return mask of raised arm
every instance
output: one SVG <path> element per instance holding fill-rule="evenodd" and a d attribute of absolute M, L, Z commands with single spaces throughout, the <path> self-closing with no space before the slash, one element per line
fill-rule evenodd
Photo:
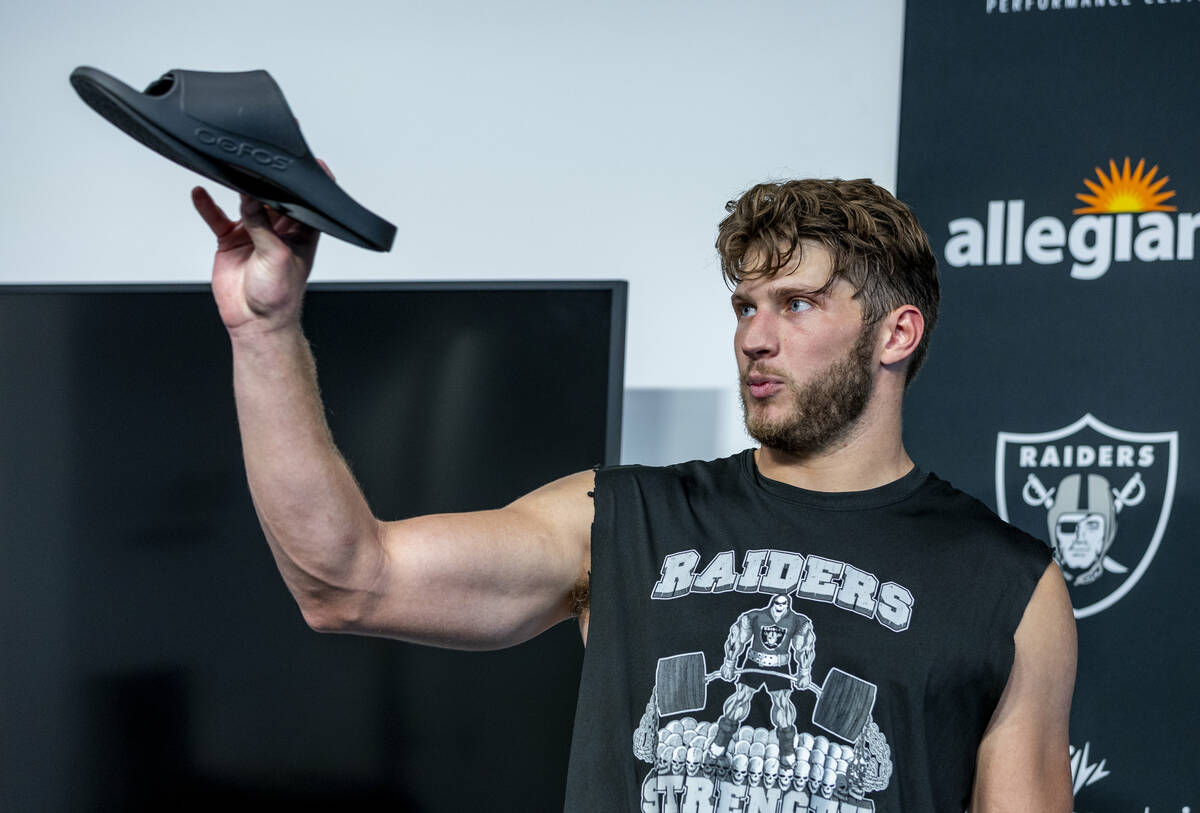
<path fill-rule="evenodd" d="M 494 648 L 517 643 L 575 614 L 586 632 L 585 602 L 590 553 L 593 474 L 587 471 L 552 483 L 501 509 L 465 514 L 429 516 L 387 523 L 375 519 L 349 469 L 332 441 L 320 400 L 313 358 L 300 327 L 301 302 L 317 244 L 317 232 L 244 197 L 239 222 L 229 220 L 203 189 L 195 189 L 194 204 L 219 241 L 213 269 L 213 292 L 232 344 L 235 394 L 246 468 L 256 510 L 277 565 L 308 623 L 317 630 L 359 632 L 457 648 Z"/>
<path fill-rule="evenodd" d="M 1047 813 L 1069 813 L 1074 807 L 1069 763 L 1068 720 L 1075 679 L 1076 657 L 1076 629 L 1068 592 L 1058 567 L 1051 562 L 1039 582 L 1015 634 L 1015 656 L 1009 679 L 978 751 L 975 783 L 970 810 L 974 813 L 1022 813 L 1035 810 Z"/>

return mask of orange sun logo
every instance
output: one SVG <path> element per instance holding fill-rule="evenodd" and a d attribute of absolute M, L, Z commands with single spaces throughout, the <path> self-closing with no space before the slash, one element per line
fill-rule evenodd
<path fill-rule="evenodd" d="M 1094 194 L 1077 193 L 1075 197 L 1089 206 L 1073 209 L 1073 214 L 1157 211 L 1176 211 L 1176 206 L 1161 203 L 1174 196 L 1174 191 L 1158 191 L 1169 181 L 1169 176 L 1164 176 L 1155 182 L 1154 177 L 1158 171 L 1157 164 L 1144 174 L 1145 159 L 1140 159 L 1135 169 L 1131 173 L 1130 160 L 1127 156 L 1120 170 L 1111 158 L 1109 164 L 1110 173 L 1106 176 L 1101 167 L 1096 167 L 1099 184 L 1085 177 L 1083 182 Z"/>

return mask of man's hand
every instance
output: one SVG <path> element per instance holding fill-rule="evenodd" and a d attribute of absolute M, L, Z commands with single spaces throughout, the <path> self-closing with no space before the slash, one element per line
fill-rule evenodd
<path fill-rule="evenodd" d="M 318 231 L 291 218 L 277 213 L 246 195 L 241 196 L 241 220 L 231 221 L 203 188 L 197 187 L 191 191 L 194 206 L 217 238 L 217 249 L 213 265 L 212 287 L 222 320 L 231 334 L 248 331 L 268 332 L 282 326 L 298 323 L 305 285 L 311 270 L 319 235 Z"/>
<path fill-rule="evenodd" d="M 792 681 L 793 689 L 797 691 L 803 691 L 810 685 L 810 672 L 802 672 L 792 676 Z"/>
<path fill-rule="evenodd" d="M 721 678 L 727 682 L 733 683 L 737 676 L 735 665 L 732 661 L 725 661 L 720 669 Z"/>

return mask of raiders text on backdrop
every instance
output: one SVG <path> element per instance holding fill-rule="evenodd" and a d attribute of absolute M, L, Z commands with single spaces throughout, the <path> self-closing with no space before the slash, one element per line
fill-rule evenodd
<path fill-rule="evenodd" d="M 1021 445 L 1019 449 L 1019 466 L 1024 467 L 1086 467 L 1094 465 L 1101 467 L 1151 467 L 1154 463 L 1154 446 L 1144 445 L 1139 448 L 1129 445 L 1102 445 L 1098 447 L 1083 445 L 1077 447 L 1070 445 L 1059 447 L 1048 445 L 1039 450 L 1036 446 Z"/>

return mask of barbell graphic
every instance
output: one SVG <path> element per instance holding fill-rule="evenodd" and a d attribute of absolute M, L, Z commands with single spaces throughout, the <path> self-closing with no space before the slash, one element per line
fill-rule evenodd
<path fill-rule="evenodd" d="M 831 668 L 820 688 L 809 683 L 805 688 L 817 696 L 811 721 L 819 727 L 849 742 L 856 740 L 870 718 L 874 707 L 877 689 L 875 685 L 836 668 Z M 656 672 L 656 697 L 658 714 L 664 716 L 705 709 L 707 705 L 707 686 L 722 675 L 719 671 L 707 672 L 704 652 L 694 652 L 660 659 Z M 763 669 L 747 668 L 738 670 L 737 675 L 760 674 L 789 679 L 793 676 L 785 672 Z"/>

